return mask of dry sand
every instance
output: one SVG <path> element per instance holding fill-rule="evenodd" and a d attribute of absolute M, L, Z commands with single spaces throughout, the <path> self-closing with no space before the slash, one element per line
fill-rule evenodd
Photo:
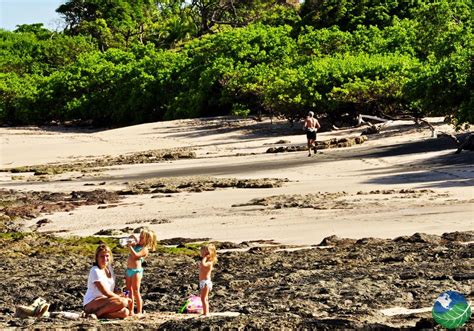
<path fill-rule="evenodd" d="M 52 221 L 38 229 L 62 235 L 93 235 L 99 230 L 148 225 L 163 239 L 175 237 L 200 238 L 239 242 L 247 240 L 267 239 L 286 244 L 317 244 L 325 237 L 332 235 L 348 238 L 378 237 L 389 238 L 421 232 L 440 235 L 445 232 L 473 230 L 474 226 L 474 169 L 472 151 L 454 155 L 455 145 L 446 137 L 431 138 L 429 129 L 418 128 L 408 121 L 392 121 L 380 135 L 370 136 L 366 143 L 352 147 L 324 150 L 311 158 L 304 152 L 267 154 L 266 150 L 280 140 L 288 141 L 284 145 L 305 145 L 306 139 L 299 126 L 292 128 L 285 122 L 268 123 L 228 118 L 216 118 L 152 123 L 96 132 L 53 128 L 0 128 L 0 169 L 57 162 L 65 163 L 80 160 L 142 151 L 185 147 L 195 151 L 197 158 L 144 164 L 122 164 L 101 169 L 101 173 L 69 173 L 48 177 L 43 181 L 34 181 L 33 173 L 15 174 L 0 171 L 0 186 L 7 189 L 64 192 L 95 189 L 124 190 L 128 183 L 150 179 L 182 176 L 249 179 L 270 178 L 289 179 L 281 187 L 253 189 L 243 188 L 219 188 L 213 191 L 157 194 L 126 195 L 121 202 L 110 207 L 82 206 L 70 212 L 59 212 L 25 221 L 26 228 L 46 217 Z M 302 199 L 317 192 L 346 193 L 344 197 L 320 201 L 305 208 L 250 204 L 251 199 L 286 200 L 299 200 L 293 196 L 300 194 Z M 318 140 L 359 136 L 363 128 L 319 133 Z M 429 120 L 442 131 L 452 130 L 438 118 Z M 431 193 L 402 194 L 403 189 L 427 190 Z"/>

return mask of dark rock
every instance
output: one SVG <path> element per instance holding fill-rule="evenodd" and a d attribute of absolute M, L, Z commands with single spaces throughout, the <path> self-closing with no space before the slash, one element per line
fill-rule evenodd
<path fill-rule="evenodd" d="M 443 239 L 451 241 L 464 242 L 469 242 L 474 241 L 474 231 L 468 231 L 464 232 L 460 232 L 444 233 L 442 236 Z"/>
<path fill-rule="evenodd" d="M 453 279 L 457 281 L 468 281 L 474 279 L 474 273 L 472 272 L 467 272 L 465 273 L 457 273 L 452 276 Z"/>
<path fill-rule="evenodd" d="M 357 241 L 356 240 L 344 238 L 340 238 L 335 235 L 333 235 L 323 239 L 318 246 L 326 246 L 351 245 L 355 243 Z"/>
<path fill-rule="evenodd" d="M 409 237 L 399 237 L 394 240 L 397 241 L 403 241 L 413 243 L 420 243 L 437 244 L 437 245 L 442 243 L 442 238 L 436 235 L 432 235 L 423 233 L 415 233 L 415 234 Z"/>
<path fill-rule="evenodd" d="M 101 229 L 101 230 L 95 233 L 94 235 L 109 236 L 119 236 L 123 234 L 123 233 L 121 230 L 117 229 Z"/>
<path fill-rule="evenodd" d="M 432 330 L 436 327 L 437 323 L 431 318 L 422 318 L 416 322 L 415 329 L 418 330 L 424 330 L 422 329 Z"/>
<path fill-rule="evenodd" d="M 160 240 L 160 244 L 165 245 L 176 245 L 188 243 L 201 242 L 206 242 L 210 240 L 210 238 L 191 238 L 175 237 L 177 238 L 162 239 Z"/>
<path fill-rule="evenodd" d="M 43 219 L 42 219 L 36 222 L 36 224 L 39 228 L 40 227 L 44 225 L 53 222 L 49 219 L 45 219 L 47 218 Z"/>

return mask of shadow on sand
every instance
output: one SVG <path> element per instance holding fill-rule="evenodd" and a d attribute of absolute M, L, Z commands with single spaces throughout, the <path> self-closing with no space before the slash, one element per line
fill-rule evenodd
<path fill-rule="evenodd" d="M 404 164 L 390 165 L 385 161 L 386 166 L 377 167 L 366 172 L 371 175 L 381 175 L 380 177 L 372 178 L 364 182 L 372 184 L 419 184 L 419 188 L 439 187 L 441 188 L 461 186 L 474 186 L 474 153 L 471 151 L 464 151 L 459 154 L 454 154 L 457 147 L 451 139 L 447 137 L 441 137 L 436 139 L 428 139 L 385 147 L 380 147 L 369 153 L 362 153 L 357 156 L 363 159 L 367 159 L 391 157 L 412 154 L 423 154 L 432 152 L 447 151 L 443 154 L 437 154 L 431 157 L 427 157 L 420 160 Z M 462 141 L 466 135 L 461 135 L 456 137 Z"/>
<path fill-rule="evenodd" d="M 158 167 L 151 170 L 129 174 L 120 178 L 124 180 L 140 180 L 157 177 L 196 176 L 226 176 L 266 174 L 270 171 L 280 170 L 289 170 L 297 167 L 314 165 L 316 172 L 319 163 L 335 163 L 348 160 L 359 160 L 373 166 L 365 170 L 362 176 L 367 175 L 366 183 L 387 185 L 392 184 L 417 184 L 421 187 L 447 187 L 473 185 L 474 177 L 474 153 L 465 151 L 460 154 L 454 154 L 457 146 L 448 138 L 443 138 L 429 139 L 382 147 L 366 147 L 350 148 L 338 150 L 325 150 L 321 153 L 309 158 L 303 152 L 286 153 L 282 155 L 274 154 L 270 156 L 261 154 L 246 160 L 236 160 L 227 164 L 206 164 L 164 169 Z M 438 153 L 405 164 L 393 163 L 387 158 L 412 154 L 423 154 L 441 151 L 446 151 L 442 154 Z M 361 176 L 360 170 L 354 170 L 354 176 Z M 185 161 L 181 161 L 183 165 Z"/>
<path fill-rule="evenodd" d="M 169 137 L 176 138 L 183 138 L 190 139 L 199 137 L 223 134 L 233 132 L 237 133 L 232 138 L 236 140 L 246 140 L 255 138 L 276 137 L 286 135 L 303 134 L 302 123 L 294 123 L 292 126 L 289 122 L 277 120 L 273 123 L 256 121 L 247 119 L 235 118 L 210 118 L 208 119 L 193 119 L 193 122 L 183 123 L 182 128 L 172 127 L 162 127 L 155 129 L 165 134 L 169 134 Z"/>
<path fill-rule="evenodd" d="M 3 130 L 21 130 L 30 131 L 32 134 L 37 133 L 39 134 L 58 133 L 86 134 L 96 133 L 109 130 L 112 128 L 85 126 L 86 127 L 70 126 L 60 126 L 62 125 L 54 126 L 37 126 L 33 125 L 31 126 L 22 126 L 2 127 Z"/>

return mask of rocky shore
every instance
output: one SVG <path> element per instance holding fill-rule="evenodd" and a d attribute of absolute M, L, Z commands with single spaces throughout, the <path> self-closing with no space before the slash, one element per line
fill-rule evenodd
<path fill-rule="evenodd" d="M 30 303 L 40 295 L 51 304 L 50 311 L 81 311 L 82 298 L 86 289 L 87 275 L 93 259 L 93 250 L 101 239 L 113 247 L 115 268 L 119 284 L 124 283 L 120 276 L 125 267 L 126 254 L 114 238 L 59 238 L 37 233 L 23 234 L 5 234 L 0 237 L 3 281 L 0 285 L 0 328 L 18 327 L 23 328 L 105 328 L 115 327 L 136 329 L 147 328 L 172 329 L 205 328 L 265 328 L 319 328 L 323 329 L 344 328 L 437 328 L 428 312 L 405 315 L 387 316 L 382 310 L 394 307 L 412 309 L 431 307 L 439 294 L 447 290 L 459 291 L 472 301 L 474 297 L 474 274 L 471 269 L 474 264 L 474 231 L 448 233 L 438 236 L 419 233 L 391 240 L 368 238 L 358 240 L 329 237 L 318 245 L 302 247 L 246 242 L 240 244 L 217 243 L 220 253 L 213 280 L 215 284 L 211 297 L 212 312 L 239 312 L 239 317 L 216 316 L 204 319 L 189 315 L 175 314 L 188 295 L 198 293 L 196 278 L 197 246 L 191 239 L 178 238 L 167 242 L 178 246 L 161 246 L 147 261 L 142 289 L 146 314 L 146 318 L 110 321 L 85 319 L 71 320 L 58 318 L 22 319 L 13 317 L 16 305 Z M 464 327 L 474 328 L 472 318 Z"/>
<path fill-rule="evenodd" d="M 116 191 L 97 189 L 89 191 L 56 192 L 42 191 L 27 191 L 0 189 L 0 232 L 6 233 L 11 231 L 16 232 L 24 231 L 23 221 L 36 218 L 58 212 L 70 212 L 81 206 L 88 206 L 98 205 L 97 209 L 103 209 L 117 207 L 119 202 L 126 196 L 144 194 L 165 194 L 185 192 L 200 192 L 226 188 L 268 188 L 281 187 L 288 179 L 269 178 L 255 179 L 217 178 L 205 177 L 173 177 L 125 183 L 126 188 Z M 27 230 L 35 231 L 51 221 L 46 218 L 41 218 Z M 155 195 L 150 198 L 162 197 Z"/>

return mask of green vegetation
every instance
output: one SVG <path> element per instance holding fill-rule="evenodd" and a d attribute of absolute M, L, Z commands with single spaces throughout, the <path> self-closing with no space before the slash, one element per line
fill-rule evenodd
<path fill-rule="evenodd" d="M 64 17 L 65 29 L 59 32 L 49 31 L 40 24 L 22 25 L 12 32 L 0 30 L 0 122 L 7 124 L 42 124 L 54 121 L 76 121 L 108 126 L 125 125 L 168 119 L 235 114 L 240 115 L 282 115 L 291 121 L 299 120 L 309 109 L 335 124 L 343 115 L 355 118 L 360 113 L 391 117 L 406 115 L 418 117 L 431 115 L 446 116 L 458 127 L 474 122 L 472 6 L 468 0 L 410 1 L 380 0 L 306 0 L 300 5 L 295 1 L 144 0 L 131 1 L 68 0 L 56 10 Z"/>
<path fill-rule="evenodd" d="M 157 250 L 158 253 L 169 254 L 178 255 L 199 256 L 200 254 L 200 250 L 201 244 L 194 244 L 188 243 L 190 244 L 184 244 L 183 247 L 167 247 L 160 245 L 158 245 Z"/>
<path fill-rule="evenodd" d="M 107 237 L 94 237 L 96 236 L 81 237 L 73 236 L 65 238 L 37 233 L 10 232 L 8 233 L 0 233 L 0 244 L 4 248 L 0 255 L 13 256 L 35 256 L 49 254 L 60 254 L 58 255 L 70 254 L 82 256 L 93 256 L 98 245 L 102 243 L 106 244 L 111 248 L 114 255 L 128 255 L 127 249 L 120 246 L 117 238 Z M 170 254 L 179 255 L 198 256 L 199 252 L 200 244 L 194 244 L 190 243 L 179 247 L 166 247 L 162 245 L 158 245 L 156 252 L 160 254 Z"/>
<path fill-rule="evenodd" d="M 35 233 L 10 232 L 8 233 L 0 233 L 0 243 L 5 249 L 1 254 L 10 255 L 21 255 L 25 256 L 51 254 L 72 254 L 76 255 L 89 256 L 93 255 L 98 245 L 102 243 L 109 245 L 114 253 L 121 253 L 125 254 L 125 250 L 118 245 L 118 240 L 114 238 L 98 237 L 75 237 L 63 238 L 54 236 Z"/>

